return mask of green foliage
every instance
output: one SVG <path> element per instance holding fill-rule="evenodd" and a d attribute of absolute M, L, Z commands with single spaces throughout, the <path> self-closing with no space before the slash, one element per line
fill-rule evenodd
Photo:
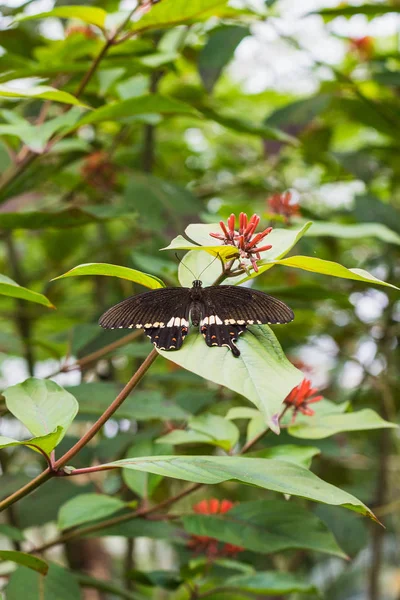
<path fill-rule="evenodd" d="M 302 2 L 294 8 L 308 36 L 307 47 L 287 23 L 295 2 L 229 3 L 225 0 L 150 0 L 127 7 L 113 0 L 73 5 L 58 0 L 42 14 L 34 4 L 1 6 L 0 107 L 0 377 L 0 594 L 11 600 L 78 600 L 87 589 L 111 598 L 187 600 L 191 597 L 240 600 L 258 596 L 339 600 L 371 594 L 375 598 L 389 598 L 396 562 L 389 549 L 397 547 L 398 361 L 398 295 L 400 171 L 398 162 L 399 88 L 397 37 L 380 29 L 377 18 L 391 19 L 400 11 L 395 2 L 318 6 L 309 20 Z M 242 285 L 269 293 L 289 304 L 296 318 L 286 326 L 251 325 L 238 340 L 239 358 L 226 348 L 208 347 L 193 326 L 180 351 L 156 353 L 142 330 L 101 330 L 97 320 L 111 306 L 132 295 L 171 286 L 190 287 L 196 277 L 205 285 Z M 240 212 L 261 215 L 256 233 L 274 228 L 257 246 L 272 245 L 258 256 L 236 236 L 234 244 L 213 237 L 234 213 L 237 232 Z M 341 20 L 357 17 L 357 36 L 352 25 L 338 36 Z M 314 44 L 330 47 L 329 65 Z M 307 395 L 302 380 L 309 379 L 314 390 Z"/>

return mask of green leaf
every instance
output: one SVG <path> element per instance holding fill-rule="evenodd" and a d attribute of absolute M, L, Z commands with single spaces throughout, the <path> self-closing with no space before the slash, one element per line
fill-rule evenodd
<path fill-rule="evenodd" d="M 87 522 L 107 517 L 125 508 L 126 504 L 117 498 L 99 494 L 80 494 L 65 503 L 60 509 L 58 515 L 58 527 L 62 530 L 77 526 Z"/>
<path fill-rule="evenodd" d="M 15 563 L 26 567 L 44 575 L 46 575 L 49 567 L 47 563 L 43 560 L 33 555 L 22 552 L 16 551 L 12 551 L 0 550 L 0 561 L 11 561 Z"/>
<path fill-rule="evenodd" d="M 158 351 L 163 357 L 210 381 L 229 388 L 245 397 L 255 404 L 262 414 L 269 427 L 275 432 L 279 433 L 279 425 L 277 417 L 282 407 L 282 402 L 290 391 L 302 381 L 303 375 L 286 358 L 275 336 L 268 326 L 251 326 L 246 333 L 237 342 L 241 355 L 235 358 L 229 349 L 216 347 L 210 348 L 204 343 L 203 336 L 198 332 L 192 332 L 181 349 L 176 352 Z"/>
<path fill-rule="evenodd" d="M 371 18 L 389 13 L 396 13 L 400 12 L 400 8 L 394 6 L 388 6 L 383 3 L 379 4 L 368 4 L 356 6 L 341 6 L 334 8 L 326 8 L 309 14 L 317 14 L 323 16 L 325 20 L 330 20 L 337 17 L 351 17 L 358 14 L 361 14 Z"/>
<path fill-rule="evenodd" d="M 0 524 L 0 536 L 4 536 L 14 541 L 24 541 L 25 537 L 22 531 L 15 527 L 7 524 Z"/>
<path fill-rule="evenodd" d="M 119 102 L 111 103 L 94 110 L 77 122 L 73 129 L 88 124 L 97 123 L 105 121 L 113 121 L 150 114 L 173 115 L 178 114 L 199 117 L 198 111 L 189 105 L 178 100 L 156 94 L 147 94 L 142 96 L 132 98 Z"/>
<path fill-rule="evenodd" d="M 52 279 L 52 281 L 68 277 L 71 277 L 87 275 L 99 275 L 116 277 L 134 282 L 151 289 L 156 289 L 165 287 L 165 284 L 158 278 L 140 271 L 121 266 L 103 263 L 87 263 L 75 267 L 64 274 Z"/>
<path fill-rule="evenodd" d="M 226 586 L 238 588 L 238 589 L 255 594 L 271 594 L 275 596 L 290 594 L 294 592 L 307 593 L 318 593 L 317 589 L 313 584 L 298 576 L 287 572 L 269 571 L 260 571 L 253 575 L 237 576 L 230 578 L 224 582 Z"/>
<path fill-rule="evenodd" d="M 112 219 L 127 217 L 131 218 L 136 216 L 129 207 L 123 206 L 94 206 L 72 207 L 65 210 L 47 211 L 33 211 L 9 213 L 2 213 L 1 220 L 1 229 L 10 231 L 16 229 L 61 229 L 81 226 L 95 222 L 103 222 Z"/>
<path fill-rule="evenodd" d="M 181 235 L 179 235 L 172 240 L 168 246 L 161 249 L 162 250 L 201 250 L 206 251 L 213 256 L 219 256 L 226 261 L 239 256 L 239 252 L 237 248 L 230 246 L 215 245 L 201 246 L 194 244 L 190 242 L 185 238 Z"/>
<path fill-rule="evenodd" d="M 224 68 L 231 60 L 238 45 L 246 36 L 250 35 L 250 31 L 248 27 L 237 25 L 219 27 L 211 31 L 205 45 L 202 49 L 199 56 L 199 70 L 202 81 L 207 91 L 211 93 Z"/>
<path fill-rule="evenodd" d="M 140 20 L 132 24 L 131 30 L 140 32 L 151 29 L 158 29 L 180 24 L 197 18 L 203 14 L 208 12 L 227 3 L 227 0 L 192 0 L 188 3 L 187 0 L 165 0 L 153 6 L 151 10 L 144 15 Z"/>
<path fill-rule="evenodd" d="M 236 480 L 247 484 L 282 493 L 307 498 L 314 501 L 335 505 L 340 505 L 370 517 L 376 519 L 372 512 L 359 500 L 350 494 L 322 480 L 311 472 L 297 465 L 282 460 L 223 456 L 153 456 L 134 459 L 125 459 L 109 463 L 103 466 L 111 466 L 125 468 L 154 473 L 187 481 L 213 485 L 230 480 Z"/>
<path fill-rule="evenodd" d="M 306 237 L 316 237 L 323 236 L 347 239 L 360 239 L 370 237 L 375 237 L 381 241 L 399 245 L 400 243 L 400 235 L 399 235 L 381 223 L 369 223 L 347 224 L 318 221 L 313 223 L 312 226 L 306 233 Z"/>
<path fill-rule="evenodd" d="M 56 132 L 60 133 L 69 128 L 76 122 L 79 117 L 81 112 L 79 108 L 74 108 L 67 112 L 45 122 L 41 124 L 32 125 L 29 121 L 18 116 L 13 113 L 11 118 L 10 111 L 2 110 L 2 116 L 11 122 L 4 125 L 0 123 L 0 135 L 12 135 L 16 136 L 22 141 L 34 152 L 41 153 L 45 150 L 47 143 Z M 1 228 L 5 229 L 3 216 L 2 214 L 1 224 Z"/>
<path fill-rule="evenodd" d="M 70 5 L 68 6 L 64 6 L 56 7 L 50 11 L 31 15 L 18 15 L 15 21 L 24 21 L 36 19 L 40 19 L 50 17 L 54 17 L 70 19 L 78 19 L 86 23 L 97 26 L 102 29 L 104 29 L 107 12 L 99 7 L 75 5 Z"/>
<path fill-rule="evenodd" d="M 156 521 L 152 521 L 145 519 L 135 518 L 133 520 L 108 527 L 88 535 L 87 537 L 96 537 L 119 536 L 128 538 L 145 537 L 153 539 L 164 539 L 170 541 L 179 540 L 182 531 L 168 522 Z"/>
<path fill-rule="evenodd" d="M 282 444 L 246 454 L 250 457 L 265 458 L 284 460 L 302 466 L 306 468 L 310 468 L 313 457 L 321 453 L 320 449 L 318 448 L 307 446 L 300 446 L 288 444 Z"/>
<path fill-rule="evenodd" d="M 292 256 L 292 257 L 279 260 L 274 260 L 272 264 L 277 264 L 331 276 L 381 285 L 395 289 L 400 290 L 398 287 L 378 279 L 363 269 L 349 269 L 337 263 L 313 257 L 301 256 Z M 260 271 L 264 268 L 261 265 Z"/>
<path fill-rule="evenodd" d="M 33 291 L 21 286 L 11 279 L 1 274 L 0 275 L 0 295 L 3 295 L 28 301 L 40 304 L 49 308 L 55 308 L 48 298 L 41 294 Z"/>
<path fill-rule="evenodd" d="M 263 123 L 255 123 L 244 118 L 231 114 L 223 113 L 211 106 L 203 104 L 204 105 L 197 104 L 197 107 L 206 118 L 214 121 L 227 128 L 243 134 L 255 135 L 264 139 L 268 139 L 275 140 L 295 146 L 300 145 L 297 139 L 276 128 L 267 125 Z"/>
<path fill-rule="evenodd" d="M 29 590 L 29 600 L 81 600 L 82 596 L 79 586 L 72 573 L 58 565 L 50 563 L 48 572 L 46 577 L 20 566 L 11 576 L 8 584 L 6 588 L 7 600 L 19 600 L 27 596 L 27 590 Z"/>
<path fill-rule="evenodd" d="M 288 128 L 288 126 L 294 126 L 296 130 L 301 129 L 307 125 L 327 108 L 331 100 L 331 96 L 327 94 L 319 94 L 290 103 L 276 110 L 265 119 L 265 124 L 274 127 Z"/>
<path fill-rule="evenodd" d="M 208 536 L 223 542 L 243 547 L 248 550 L 265 554 L 270 554 L 289 549 L 305 549 L 345 557 L 328 528 L 311 512 L 292 501 L 261 500 L 250 502 L 242 502 L 224 514 L 218 515 L 212 515 L 194 514 L 183 518 L 183 522 L 186 532 L 193 535 Z"/>
<path fill-rule="evenodd" d="M 71 94 L 49 86 L 37 86 L 33 88 L 18 90 L 14 88 L 9 88 L 4 85 L 0 85 L 0 97 L 9 98 L 17 98 L 38 99 L 47 100 L 74 105 L 81 106 L 87 108 L 88 107 Z"/>
<path fill-rule="evenodd" d="M 295 423 L 289 427 L 289 434 L 297 438 L 308 439 L 322 439 L 342 432 L 370 430 L 388 428 L 398 428 L 397 424 L 388 422 L 383 419 L 374 411 L 370 409 L 364 409 L 352 413 L 319 415 L 313 416 Z"/>
<path fill-rule="evenodd" d="M 253 272 L 250 276 L 245 274 L 229 279 L 229 284 L 240 284 L 259 275 L 272 267 L 274 263 L 272 262 L 285 256 L 304 235 L 313 223 L 309 222 L 298 229 L 284 229 L 274 228 L 267 238 L 268 244 L 272 245 L 271 249 L 261 253 L 261 260 L 258 261 L 259 269 L 258 273 Z M 166 249 L 178 248 L 196 250 L 204 250 L 215 256 L 220 247 L 222 250 L 222 254 L 225 258 L 234 252 L 234 248 L 223 245 L 209 235 L 212 232 L 219 232 L 220 228 L 219 224 L 191 224 L 185 230 L 185 235 L 195 243 L 183 242 L 184 238 L 180 236 L 174 239 Z M 202 276 L 203 285 L 211 285 L 216 279 L 216 271 L 219 275 L 222 269 L 216 260 L 213 268 L 207 269 Z M 191 286 L 192 277 L 189 272 L 185 274 L 186 269 L 179 269 L 179 278 L 182 286 Z M 207 262 L 202 259 L 203 268 L 212 262 L 214 258 L 209 258 Z M 198 244 L 197 248 L 194 244 Z M 196 270 L 193 271 L 197 274 Z"/>
<path fill-rule="evenodd" d="M 234 447 L 239 438 L 239 431 L 237 427 L 228 420 L 220 416 L 207 413 L 200 416 L 190 418 L 188 422 L 188 430 L 174 430 L 158 439 L 156 443 L 168 443 L 173 445 L 191 443 L 205 443 L 220 447 L 227 451 Z"/>
<path fill-rule="evenodd" d="M 36 436 L 46 436 L 54 432 L 58 427 L 62 427 L 57 443 L 61 441 L 77 413 L 78 409 L 78 403 L 72 395 L 53 381 L 31 378 L 21 383 L 8 388 L 3 392 L 8 410 L 18 419 Z"/>
<path fill-rule="evenodd" d="M 147 473 L 134 471 L 126 469 L 127 470 L 123 470 L 123 479 L 128 488 L 130 489 L 142 498 L 150 498 L 162 480 L 162 476 Z M 142 440 L 131 445 L 125 457 L 132 457 L 143 456 L 162 453 L 168 454 L 172 450 L 170 445 L 166 445 L 162 448 L 160 445 L 156 446 L 152 440 Z"/>
<path fill-rule="evenodd" d="M 165 395 L 156 390 L 135 390 L 135 393 L 128 398 L 118 410 L 117 417 L 132 419 L 139 421 L 144 421 L 160 419 L 165 420 L 186 420 L 189 414 L 179 406 L 165 398 Z M 77 399 L 79 403 L 79 415 L 98 416 L 102 414 L 116 397 L 121 388 L 115 384 L 103 382 L 93 382 L 67 388 Z"/>
<path fill-rule="evenodd" d="M 54 431 L 46 435 L 32 438 L 27 440 L 21 441 L 14 440 L 0 435 L 0 448 L 3 448 L 13 446 L 25 446 L 29 447 L 38 452 L 39 452 L 38 448 L 42 449 L 48 456 L 57 445 L 62 438 L 64 434 L 62 426 L 58 426 Z"/>

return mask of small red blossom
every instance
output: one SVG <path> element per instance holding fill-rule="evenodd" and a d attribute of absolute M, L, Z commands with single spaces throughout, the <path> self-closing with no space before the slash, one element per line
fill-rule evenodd
<path fill-rule="evenodd" d="M 307 405 L 321 401 L 324 397 L 322 395 L 314 396 L 319 391 L 316 389 L 311 387 L 311 381 L 305 378 L 302 383 L 297 386 L 289 393 L 284 402 L 288 406 L 293 408 L 293 422 L 298 412 L 308 416 L 312 416 L 316 413 Z"/>
<path fill-rule="evenodd" d="M 66 28 L 65 32 L 65 36 L 66 38 L 70 37 L 75 34 L 80 34 L 86 38 L 89 39 L 93 39 L 97 38 L 97 35 L 89 26 L 71 25 Z"/>
<path fill-rule="evenodd" d="M 235 229 L 236 223 L 236 218 L 234 214 L 231 214 L 227 221 L 227 225 L 221 220 L 220 225 L 222 233 L 209 233 L 211 237 L 222 240 L 224 245 L 229 245 L 238 249 L 240 257 L 240 266 L 245 269 L 249 266 L 245 261 L 249 260 L 254 270 L 258 272 L 257 260 L 261 260 L 260 252 L 266 251 L 273 247 L 271 245 L 257 246 L 272 230 L 272 226 L 255 235 L 255 231 L 260 221 L 260 217 L 254 214 L 249 220 L 246 213 L 240 213 L 239 218 L 239 226 L 238 230 Z"/>
<path fill-rule="evenodd" d="M 288 222 L 292 216 L 300 216 L 300 208 L 298 203 L 292 201 L 292 193 L 289 191 L 282 193 L 276 193 L 271 196 L 267 199 L 267 202 L 270 212 L 284 217 L 285 221 Z"/>
<path fill-rule="evenodd" d="M 373 56 L 374 52 L 374 41 L 372 37 L 368 36 L 362 36 L 364 37 L 350 38 L 349 41 L 350 49 L 352 53 L 358 56 L 362 61 L 369 60 Z"/>
<path fill-rule="evenodd" d="M 115 183 L 115 170 L 107 153 L 103 151 L 97 151 L 88 155 L 85 159 L 81 171 L 82 176 L 91 187 L 98 189 L 101 191 L 107 191 L 114 187 Z"/>
<path fill-rule="evenodd" d="M 220 558 L 226 556 L 235 556 L 240 552 L 244 550 L 244 548 L 228 543 L 223 544 L 214 538 L 207 536 L 192 535 L 187 546 L 199 553 L 205 553 L 208 557 L 210 559 Z M 220 500 L 214 498 L 207 500 L 203 500 L 194 506 L 193 509 L 196 513 L 209 515 L 214 514 L 224 514 L 233 508 L 234 504 L 228 500 Z"/>

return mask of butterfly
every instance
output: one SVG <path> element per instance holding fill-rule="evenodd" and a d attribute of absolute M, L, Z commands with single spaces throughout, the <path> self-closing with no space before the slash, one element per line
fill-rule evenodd
<path fill-rule="evenodd" d="M 240 356 L 240 352 L 235 343 L 240 335 L 245 332 L 247 326 L 255 324 L 283 324 L 294 320 L 293 311 L 283 302 L 263 292 L 236 286 L 212 286 L 203 288 L 201 280 L 194 280 L 191 288 L 179 287 L 170 287 L 154 290 L 130 297 L 112 307 L 103 314 L 99 321 L 100 326 L 107 329 L 125 328 L 130 329 L 134 328 L 143 329 L 156 347 L 163 350 L 179 350 L 189 330 L 190 323 L 199 328 L 208 346 L 227 346 L 235 357 Z"/>

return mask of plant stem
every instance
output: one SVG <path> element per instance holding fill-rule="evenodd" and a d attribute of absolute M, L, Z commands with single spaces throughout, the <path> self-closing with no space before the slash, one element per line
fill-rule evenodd
<path fill-rule="evenodd" d="M 202 488 L 205 484 L 199 483 L 195 483 L 182 490 L 182 491 L 152 507 L 139 509 L 137 511 L 108 519 L 101 522 L 68 532 L 40 547 L 34 549 L 33 553 L 40 553 L 54 546 L 58 545 L 75 538 L 93 534 L 104 529 L 127 522 L 138 517 L 147 517 L 164 509 L 169 507 L 178 501 L 187 496 Z M 242 448 L 238 455 L 242 455 L 255 445 L 259 440 L 271 430 L 268 429 L 257 436 Z M 79 469 L 77 474 L 97 470 L 101 470 L 97 467 L 87 468 L 89 469 Z M 280 415 L 279 420 L 284 416 L 289 407 L 285 406 Z"/>
<path fill-rule="evenodd" d="M 82 587 L 96 589 L 101 591 L 108 592 L 113 595 L 117 596 L 126 600 L 137 600 L 137 595 L 110 582 L 93 578 L 87 575 L 79 573 L 74 572 L 73 575 L 74 577 Z"/>
<path fill-rule="evenodd" d="M 52 477 L 56 475 L 58 470 L 65 466 L 96 434 L 121 405 L 131 392 L 138 384 L 149 368 L 158 356 L 157 350 L 153 349 L 128 383 L 104 413 L 80 440 L 67 452 L 57 461 L 55 461 L 52 472 L 49 467 L 26 485 L 7 498 L 0 502 L 0 512 L 13 504 L 17 501 L 26 496 Z"/>
<path fill-rule="evenodd" d="M 130 393 L 138 384 L 149 368 L 158 356 L 158 352 L 154 349 L 153 349 L 136 372 L 128 383 L 112 403 L 101 416 L 75 445 L 58 460 L 55 462 L 54 467 L 57 470 L 66 465 L 70 459 L 74 457 L 97 433 L 123 403 Z"/>
<path fill-rule="evenodd" d="M 256 435 L 253 439 L 246 443 L 238 454 L 242 455 L 246 453 L 252 448 L 265 436 L 271 432 L 271 428 L 268 428 Z M 279 424 L 281 420 L 287 411 L 290 407 L 289 405 L 285 405 L 285 406 L 281 413 L 280 414 L 278 420 Z"/>

